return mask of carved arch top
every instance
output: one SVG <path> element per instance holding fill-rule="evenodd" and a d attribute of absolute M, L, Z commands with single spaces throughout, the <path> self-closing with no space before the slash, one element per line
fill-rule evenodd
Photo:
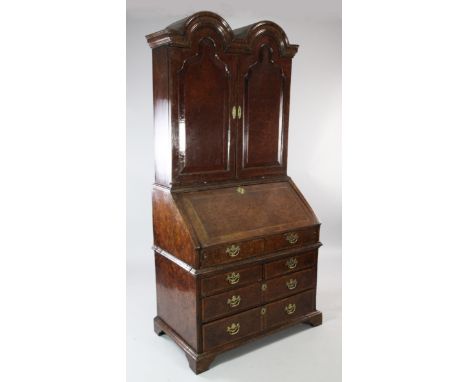
<path fill-rule="evenodd" d="M 298 45 L 290 44 L 288 39 L 283 29 L 275 23 L 270 21 L 262 21 L 234 30 L 233 31 L 229 25 L 222 17 L 212 12 L 205 11 L 196 13 L 188 17 L 171 24 L 163 30 L 146 36 L 147 41 L 151 48 L 154 48 L 165 45 L 180 47 L 191 47 L 191 35 L 201 28 L 207 27 L 217 31 L 222 39 L 224 51 L 230 53 L 251 53 L 255 45 L 255 41 L 262 36 L 267 35 L 278 43 L 280 56 L 292 58 L 296 53 L 298 49 Z"/>
<path fill-rule="evenodd" d="M 234 44 L 244 51 L 250 53 L 255 45 L 255 41 L 266 34 L 278 43 L 280 56 L 292 58 L 297 52 L 299 45 L 290 44 L 286 34 L 282 28 L 274 22 L 268 21 L 261 21 L 254 24 L 249 25 L 242 28 L 239 28 L 233 31 L 235 37 Z"/>

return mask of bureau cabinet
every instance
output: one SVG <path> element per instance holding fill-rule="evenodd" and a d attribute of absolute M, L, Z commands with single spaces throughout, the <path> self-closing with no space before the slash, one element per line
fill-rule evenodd
<path fill-rule="evenodd" d="M 284 31 L 275 23 L 264 21 L 234 30 L 219 16 L 210 12 L 200 12 L 170 25 L 166 29 L 146 36 L 152 50 L 155 147 L 155 181 L 153 189 L 153 223 L 157 297 L 157 316 L 153 319 L 156 333 L 169 335 L 185 352 L 191 368 L 196 374 L 207 370 L 216 355 L 246 342 L 298 323 L 321 325 L 323 315 L 315 307 L 320 224 L 314 212 L 287 173 L 288 124 L 290 95 L 291 61 L 299 46 L 290 44 Z"/>

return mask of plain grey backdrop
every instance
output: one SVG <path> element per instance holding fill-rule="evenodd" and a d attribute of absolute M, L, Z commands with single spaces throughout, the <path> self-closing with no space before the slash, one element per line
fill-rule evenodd
<path fill-rule="evenodd" d="M 155 2 L 147 0 L 127 0 L 127 380 L 131 382 L 205 380 L 228 381 L 253 381 L 264 377 L 271 381 L 316 381 L 333 382 L 341 380 L 341 1 L 333 0 L 289 1 L 283 2 L 238 0 L 234 2 L 216 1 L 177 1 Z M 151 50 L 146 44 L 145 35 L 162 29 L 173 22 L 201 10 L 209 10 L 220 14 L 233 29 L 262 20 L 273 20 L 284 29 L 291 43 L 299 44 L 299 51 L 293 60 L 290 110 L 288 173 L 296 183 L 322 222 L 321 240 L 324 245 L 319 252 L 319 267 L 317 305 L 324 315 L 323 325 L 313 329 L 299 326 L 224 354 L 217 358 L 208 372 L 195 376 L 189 368 L 183 352 L 167 337 L 157 337 L 152 330 L 152 319 L 156 313 L 154 263 L 152 250 L 151 188 L 153 181 L 153 158 Z"/>

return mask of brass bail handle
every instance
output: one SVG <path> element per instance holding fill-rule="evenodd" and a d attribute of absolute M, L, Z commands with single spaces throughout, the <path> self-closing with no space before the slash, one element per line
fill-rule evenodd
<path fill-rule="evenodd" d="M 236 307 L 240 305 L 241 299 L 240 295 L 234 295 L 230 298 L 228 298 L 227 303 L 230 307 Z"/>
<path fill-rule="evenodd" d="M 240 329 L 240 323 L 233 323 L 229 326 L 227 326 L 226 331 L 231 335 L 235 335 L 239 333 Z"/>
<path fill-rule="evenodd" d="M 289 244 L 296 244 L 298 241 L 299 237 L 298 233 L 294 232 L 290 232 L 285 235 L 285 239 L 287 240 Z"/>
<path fill-rule="evenodd" d="M 289 290 L 293 290 L 294 289 L 297 287 L 297 279 L 293 279 L 291 278 L 290 280 L 286 282 L 286 285 Z"/>
<path fill-rule="evenodd" d="M 225 252 L 231 257 L 236 257 L 240 252 L 240 246 L 238 245 L 232 244 L 232 245 L 227 247 Z"/>
<path fill-rule="evenodd" d="M 289 258 L 286 262 L 286 266 L 290 269 L 295 269 L 298 263 L 298 259 L 295 257 L 291 257 L 293 258 Z"/>
<path fill-rule="evenodd" d="M 296 305 L 291 303 L 289 303 L 284 309 L 287 314 L 290 315 L 294 313 L 296 309 Z"/>
<path fill-rule="evenodd" d="M 230 282 L 228 283 L 232 285 L 233 285 L 238 283 L 240 279 L 240 273 L 236 272 L 232 272 L 226 276 L 226 281 Z"/>

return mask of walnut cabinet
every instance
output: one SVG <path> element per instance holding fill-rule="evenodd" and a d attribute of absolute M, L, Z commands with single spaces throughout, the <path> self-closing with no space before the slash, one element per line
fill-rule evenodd
<path fill-rule="evenodd" d="M 153 190 L 153 218 L 157 297 L 157 315 L 154 320 L 155 331 L 159 334 L 166 333 L 183 349 L 193 371 L 199 373 L 207 370 L 216 355 L 246 342 L 298 323 L 321 324 L 323 315 L 315 308 L 320 223 L 310 206 L 287 174 L 288 127 L 290 94 L 291 62 L 299 46 L 290 44 L 284 31 L 275 23 L 263 21 L 233 31 L 221 16 L 208 12 L 201 12 L 169 25 L 166 29 L 146 36 L 153 58 L 153 90 L 155 145 L 155 182 Z"/>

